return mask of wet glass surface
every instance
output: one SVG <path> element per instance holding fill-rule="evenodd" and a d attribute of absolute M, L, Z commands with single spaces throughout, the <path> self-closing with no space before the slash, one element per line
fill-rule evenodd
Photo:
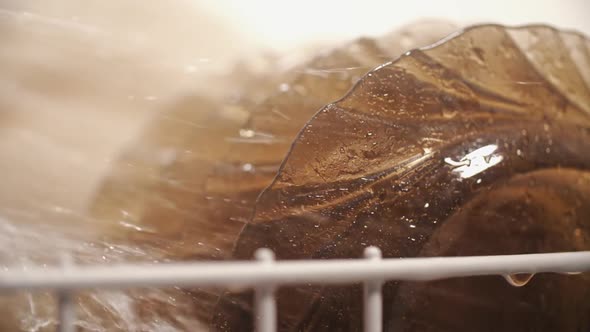
<path fill-rule="evenodd" d="M 335 49 L 326 49 L 295 64 L 284 65 L 279 57 L 261 56 L 256 67 L 244 60 L 227 75 L 212 75 L 205 80 L 201 70 L 210 65 L 208 58 L 196 58 L 190 46 L 172 51 L 174 42 L 167 48 L 124 34 L 111 33 L 117 28 L 85 17 L 59 18 L 31 13 L 1 11 L 2 34 L 9 38 L 0 55 L 7 70 L 0 86 L 2 106 L 11 111 L 4 116 L 2 168 L 6 187 L 0 198 L 2 247 L 0 265 L 4 270 L 61 265 L 63 258 L 79 265 L 130 262 L 162 263 L 172 261 L 231 259 L 239 233 L 251 217 L 256 197 L 272 180 L 298 132 L 320 107 L 344 95 L 359 78 L 377 65 L 394 58 L 407 49 L 431 43 L 456 29 L 449 23 L 420 23 L 377 39 L 361 38 Z M 221 290 L 172 288 L 119 291 L 89 291 L 77 295 L 78 329 L 92 331 L 169 331 L 206 330 Z M 0 297 L 0 330 L 53 331 L 56 325 L 55 303 L 52 292 L 22 293 Z M 154 30 L 167 29 L 152 21 Z M 184 98 L 173 95 L 184 91 Z"/>
<path fill-rule="evenodd" d="M 233 255 L 247 260 L 258 247 L 274 249 L 278 259 L 315 259 L 360 257 L 365 246 L 378 246 L 386 257 L 409 257 L 512 254 L 586 250 L 590 249 L 590 120 L 589 41 L 582 36 L 542 26 L 511 28 L 490 25 L 470 28 L 434 46 L 412 52 L 367 74 L 344 98 L 321 109 L 300 133 L 272 185 L 259 198 L 252 221 L 243 228 Z M 527 276 L 489 277 L 467 278 L 421 283 L 388 283 L 385 289 L 385 330 L 394 331 L 578 331 L 590 328 L 590 281 L 585 274 Z M 307 287 L 285 288 L 279 291 L 279 314 L 282 331 L 361 331 L 361 286 L 345 287 Z M 244 330 L 249 323 L 250 294 L 226 294 L 215 322 L 220 330 Z"/>
<path fill-rule="evenodd" d="M 362 38 L 321 54 L 276 76 L 254 76 L 250 73 L 237 72 L 227 79 L 245 82 L 232 90 L 232 94 L 214 99 L 202 96 L 188 98 L 172 106 L 161 115 L 121 160 L 111 176 L 103 185 L 92 208 L 93 214 L 101 219 L 124 220 L 123 229 L 113 236 L 124 242 L 131 241 L 171 259 L 230 259 L 239 234 L 251 217 L 256 198 L 272 181 L 297 134 L 318 109 L 346 93 L 363 74 L 382 63 L 400 55 L 403 46 L 414 47 L 433 42 L 453 30 L 455 26 L 445 23 L 421 23 L 392 33 L 378 40 Z M 217 291 L 193 290 L 192 295 L 197 299 L 198 315 L 201 320 L 209 321 L 212 307 L 217 300 Z M 426 32 L 425 26 L 436 27 L 436 32 Z M 158 157 L 162 152 L 171 158 L 162 160 Z"/>
<path fill-rule="evenodd" d="M 2 108 L 28 111 L 3 115 L 5 138 L 2 142 L 4 185 L 23 190 L 2 192 L 0 202 L 1 269 L 57 265 L 64 256 L 78 265 L 201 260 L 252 259 L 255 248 L 271 247 L 280 259 L 360 257 L 365 246 L 379 245 L 385 257 L 451 256 L 589 250 L 590 182 L 590 42 L 583 36 L 542 26 L 508 29 L 498 26 L 474 27 L 388 63 L 409 49 L 429 45 L 457 28 L 447 23 L 420 23 L 376 39 L 362 38 L 289 66 L 279 65 L 281 59 L 260 57 L 264 70 L 257 71 L 240 62 L 229 75 L 210 77 L 207 89 L 164 101 L 152 91 L 164 92 L 195 84 L 195 78 L 168 86 L 178 75 L 162 60 L 168 53 L 156 53 L 150 63 L 134 63 L 129 40 L 109 39 L 87 26 L 28 15 L 15 16 L 0 12 L 3 31 L 31 42 L 2 50 L 0 60 L 8 69 L 2 87 Z M 518 275 L 468 278 L 421 283 L 388 283 L 385 288 L 385 328 L 390 331 L 577 331 L 590 329 L 589 275 Z M 80 330 L 87 331 L 251 331 L 251 293 L 237 290 L 175 288 L 81 293 L 77 298 Z M 308 287 L 282 288 L 279 293 L 280 331 L 359 331 L 362 324 L 360 286 L 344 287 Z M 0 298 L 0 330 L 53 331 L 56 326 L 53 293 L 20 293 Z M 106 162 L 107 146 L 117 140 L 126 142 L 122 152 Z M 98 72 L 106 64 L 123 76 L 103 84 L 111 72 Z M 141 112 L 151 113 L 150 119 L 126 131 Z M 62 56 L 77 60 L 56 68 L 51 59 Z M 90 197 L 88 204 L 66 202 L 70 196 Z M 198 70 L 199 64 L 182 65 L 183 76 Z M 34 55 L 29 58 L 14 57 L 19 47 Z M 8 97 L 15 91 L 28 93 L 17 102 Z M 58 117 L 48 109 L 65 109 Z M 90 191 L 78 192 L 83 182 Z M 59 88 L 53 81 L 69 82 Z M 10 77 L 23 78 L 14 85 Z M 60 166 L 71 171 L 61 175 Z M 32 75 L 17 74 L 24 69 Z"/>

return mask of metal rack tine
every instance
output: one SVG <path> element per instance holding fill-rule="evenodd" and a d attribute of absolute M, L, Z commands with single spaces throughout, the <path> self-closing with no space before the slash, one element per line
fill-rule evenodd
<path fill-rule="evenodd" d="M 276 300 L 274 295 L 275 287 L 274 285 L 268 285 L 262 284 L 255 287 L 255 330 L 258 332 L 275 332 L 277 328 L 277 315 Z M 256 250 L 255 256 L 256 260 L 264 267 L 271 267 L 275 260 L 275 256 L 272 250 L 264 248 Z"/>
<path fill-rule="evenodd" d="M 71 293 L 67 291 L 61 291 L 58 293 L 57 300 L 59 316 L 58 331 L 61 332 L 74 332 L 75 330 L 74 321 L 76 320 L 76 316 L 75 309 Z"/>
<path fill-rule="evenodd" d="M 363 319 L 365 332 L 382 332 L 382 288 L 383 280 L 369 280 L 364 282 L 363 287 L 364 314 Z M 367 247 L 364 252 L 364 257 L 378 265 L 382 256 L 380 249 L 376 247 Z"/>

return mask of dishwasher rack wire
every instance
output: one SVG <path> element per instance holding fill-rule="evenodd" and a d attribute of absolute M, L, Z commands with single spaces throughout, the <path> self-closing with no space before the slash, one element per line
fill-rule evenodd
<path fill-rule="evenodd" d="M 375 247 L 367 247 L 363 258 L 354 259 L 276 261 L 270 249 L 259 249 L 255 255 L 256 261 L 212 262 L 162 264 L 143 264 L 107 266 L 81 266 L 65 265 L 61 268 L 45 268 L 36 270 L 16 271 L 0 271 L 0 291 L 53 289 L 57 291 L 59 311 L 59 332 L 74 332 L 75 310 L 71 294 L 79 290 L 93 288 L 114 289 L 144 287 L 187 286 L 239 286 L 255 288 L 255 331 L 260 332 L 275 332 L 277 311 L 274 292 L 278 286 L 297 284 L 342 284 L 363 282 L 364 288 L 364 332 L 378 332 L 382 330 L 382 284 L 389 280 L 408 280 L 423 281 L 459 277 L 490 275 L 501 275 L 507 277 L 514 274 L 526 273 L 531 274 L 547 272 L 562 273 L 590 272 L 590 251 L 512 255 L 414 258 L 390 258 L 382 259 L 380 250 Z"/>

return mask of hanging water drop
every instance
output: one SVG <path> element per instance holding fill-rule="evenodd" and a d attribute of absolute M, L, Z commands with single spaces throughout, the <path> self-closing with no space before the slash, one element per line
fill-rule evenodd
<path fill-rule="evenodd" d="M 520 287 L 524 286 L 533 278 L 534 274 L 526 273 L 515 273 L 517 274 L 513 274 L 505 275 L 503 276 L 509 284 L 515 287 Z"/>

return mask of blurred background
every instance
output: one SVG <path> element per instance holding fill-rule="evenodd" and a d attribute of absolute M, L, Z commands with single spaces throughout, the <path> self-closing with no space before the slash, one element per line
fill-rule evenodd
<path fill-rule="evenodd" d="M 460 25 L 487 22 L 515 25 L 539 22 L 590 34 L 590 2 L 583 0 L 557 1 L 376 1 L 349 2 L 335 1 L 311 1 L 283 2 L 256 0 L 250 1 L 146 1 L 134 0 L 110 1 L 71 1 L 2 0 L 0 4 L 0 66 L 1 150 L 0 170 L 5 177 L 0 193 L 0 200 L 17 210 L 51 197 L 51 206 L 62 206 L 75 210 L 83 207 L 115 155 L 144 126 L 161 104 L 187 92 L 209 86 L 208 74 L 231 70 L 235 61 L 248 61 L 252 70 L 266 70 L 260 55 L 271 53 L 284 58 L 300 58 L 308 50 L 331 46 L 359 36 L 378 36 L 419 19 L 436 18 L 450 21 Z"/>

